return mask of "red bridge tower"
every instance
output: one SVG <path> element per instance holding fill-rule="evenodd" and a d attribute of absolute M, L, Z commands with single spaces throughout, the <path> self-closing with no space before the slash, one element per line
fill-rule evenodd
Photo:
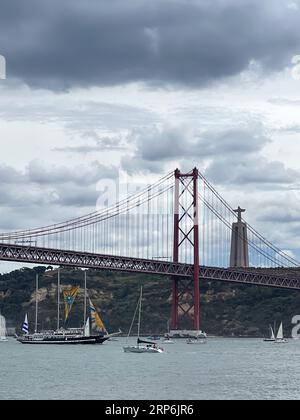
<path fill-rule="evenodd" d="M 181 253 L 188 252 L 193 262 L 194 268 L 194 272 L 193 277 L 190 282 L 185 279 L 181 280 L 177 278 L 173 279 L 172 317 L 171 324 L 172 330 L 179 330 L 179 323 L 185 318 L 190 321 L 193 317 L 193 327 L 195 331 L 200 331 L 200 298 L 199 275 L 199 220 L 198 189 L 199 171 L 195 168 L 192 172 L 183 174 L 176 168 L 175 175 L 175 196 L 174 219 L 174 245 L 173 258 L 174 262 L 179 262 Z"/>

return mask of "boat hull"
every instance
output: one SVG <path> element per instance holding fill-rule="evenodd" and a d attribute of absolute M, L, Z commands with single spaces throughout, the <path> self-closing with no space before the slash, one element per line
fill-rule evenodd
<path fill-rule="evenodd" d="M 205 332 L 198 330 L 170 330 L 165 336 L 166 338 L 175 339 L 205 339 L 207 338 L 207 334 Z"/>
<path fill-rule="evenodd" d="M 18 338 L 17 341 L 25 345 L 91 345 L 102 344 L 110 338 L 108 337 L 92 336 L 90 337 L 52 337 L 54 338 L 49 337 L 45 337 L 41 339 L 32 339 L 25 337 Z"/>
<path fill-rule="evenodd" d="M 187 340 L 187 344 L 190 345 L 200 345 L 207 344 L 207 341 L 202 339 L 203 340 Z"/>
<path fill-rule="evenodd" d="M 162 353 L 165 351 L 161 348 L 147 347 L 129 346 L 127 347 L 123 347 L 125 353 L 134 353 L 139 354 L 143 353 L 154 354 Z"/>

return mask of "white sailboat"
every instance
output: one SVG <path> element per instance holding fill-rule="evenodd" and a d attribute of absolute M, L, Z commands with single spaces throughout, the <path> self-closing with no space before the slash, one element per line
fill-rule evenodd
<path fill-rule="evenodd" d="M 264 342 L 275 342 L 276 340 L 274 330 L 272 326 L 270 324 L 271 337 L 269 338 L 264 339 Z"/>
<path fill-rule="evenodd" d="M 141 314 L 142 304 L 142 300 L 143 290 L 141 286 L 141 289 L 140 296 L 137 307 L 135 311 L 134 315 L 129 332 L 127 338 L 129 338 L 136 316 L 138 310 L 139 310 L 138 325 L 138 332 L 137 345 L 135 346 L 127 346 L 123 347 L 124 352 L 127 353 L 137 353 L 139 354 L 144 353 L 153 354 L 162 353 L 165 351 L 161 348 L 155 343 L 149 341 L 145 341 L 140 339 Z"/>
<path fill-rule="evenodd" d="M 6 325 L 6 321 L 4 317 L 5 316 L 0 315 L 0 342 L 7 342 L 8 340 Z"/>
<path fill-rule="evenodd" d="M 278 333 L 276 338 L 275 343 L 287 343 L 287 339 L 284 338 L 283 329 L 283 323 L 281 323 L 279 328 Z"/>
<path fill-rule="evenodd" d="M 175 344 L 175 342 L 168 337 L 167 337 L 163 340 L 163 344 L 169 344 L 167 345 L 171 344 Z"/>

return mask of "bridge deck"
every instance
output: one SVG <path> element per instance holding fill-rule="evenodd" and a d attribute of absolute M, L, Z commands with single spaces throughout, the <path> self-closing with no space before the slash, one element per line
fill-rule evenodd
<path fill-rule="evenodd" d="M 15 262 L 19 262 L 36 264 L 57 265 L 96 269 L 161 275 L 168 276 L 177 276 L 183 278 L 189 278 L 193 276 L 193 265 L 125 257 L 89 253 L 66 250 L 61 250 L 10 244 L 0 244 L 0 260 Z M 200 267 L 200 278 L 210 281 L 220 281 L 243 284 L 248 284 L 271 287 L 296 290 L 300 290 L 300 276 L 278 275 L 267 273 L 263 270 L 251 270 L 231 269 L 207 267 Z"/>

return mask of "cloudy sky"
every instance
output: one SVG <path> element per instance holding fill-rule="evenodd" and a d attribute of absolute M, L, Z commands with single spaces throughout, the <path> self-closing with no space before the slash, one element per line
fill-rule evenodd
<path fill-rule="evenodd" d="M 233 206 L 240 205 L 248 209 L 247 220 L 282 249 L 292 251 L 300 260 L 300 117 L 300 0 L 90 0 L 86 2 L 79 0 L 0 0 L 0 53 L 6 60 L 6 80 L 0 80 L 0 231 L 32 227 L 65 220 L 95 209 L 101 180 L 122 177 L 128 179 L 156 179 L 177 167 L 188 169 L 197 166 Z M 8 265 L 0 264 L 0 270 L 6 270 Z"/>

